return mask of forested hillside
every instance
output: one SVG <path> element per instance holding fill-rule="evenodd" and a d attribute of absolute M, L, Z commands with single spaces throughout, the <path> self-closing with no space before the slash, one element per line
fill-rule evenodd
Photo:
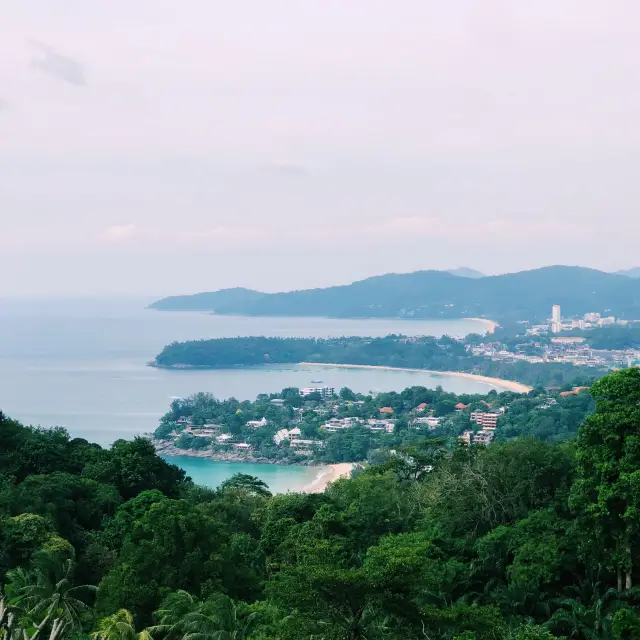
<path fill-rule="evenodd" d="M 608 375 L 590 388 L 597 408 L 584 422 L 574 443 L 552 444 L 525 438 L 489 446 L 445 446 L 441 440 L 426 440 L 388 454 L 350 479 L 338 481 L 323 494 L 272 495 L 260 481 L 240 474 L 213 491 L 194 486 L 178 469 L 160 460 L 145 439 L 116 443 L 110 451 L 70 437 L 62 430 L 40 431 L 0 417 L 0 560 L 4 583 L 0 607 L 0 631 L 3 638 L 99 639 L 340 640 L 473 640 L 632 639 L 640 636 L 640 533 L 638 473 L 640 466 L 640 370 L 631 369 Z"/>
<path fill-rule="evenodd" d="M 327 339 L 250 337 L 224 338 L 175 342 L 167 345 L 156 357 L 152 365 L 167 368 L 225 368 L 266 364 L 290 364 L 304 362 L 401 367 L 432 370 L 467 372 L 517 381 L 532 386 L 577 384 L 598 378 L 605 373 L 605 369 L 576 367 L 568 363 L 530 363 L 525 361 L 507 362 L 472 355 L 462 342 L 446 336 L 439 338 L 428 337 L 412 338 L 391 335 L 380 338 L 348 337 Z"/>
<path fill-rule="evenodd" d="M 419 271 L 414 273 L 381 275 L 342 286 L 268 294 L 244 289 L 231 289 L 188 296 L 175 296 L 157 301 L 151 307 L 160 310 L 207 310 L 220 314 L 237 314 L 259 316 L 405 317 L 410 318 L 447 318 L 486 317 L 502 322 L 548 318 L 553 304 L 561 304 L 564 316 L 579 315 L 592 311 L 632 318 L 640 318 L 640 280 L 580 267 L 554 266 L 522 272 L 473 278 L 457 276 L 445 271 Z"/>

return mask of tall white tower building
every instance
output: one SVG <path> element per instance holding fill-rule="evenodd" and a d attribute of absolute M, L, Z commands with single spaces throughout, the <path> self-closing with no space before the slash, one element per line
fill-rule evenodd
<path fill-rule="evenodd" d="M 552 333 L 558 333 L 562 330 L 561 319 L 561 310 L 560 305 L 552 305 Z"/>

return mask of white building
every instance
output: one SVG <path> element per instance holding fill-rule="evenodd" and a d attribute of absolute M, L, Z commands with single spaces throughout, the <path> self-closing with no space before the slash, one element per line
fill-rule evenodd
<path fill-rule="evenodd" d="M 259 428 L 263 427 L 267 425 L 268 421 L 263 417 L 261 420 L 257 421 L 248 421 L 245 426 L 249 427 L 250 428 Z"/>
<path fill-rule="evenodd" d="M 334 397 L 335 393 L 335 388 L 330 387 L 326 386 L 320 387 L 308 387 L 300 389 L 300 395 L 304 397 L 317 393 L 321 396 L 323 400 L 329 399 Z"/>
<path fill-rule="evenodd" d="M 551 323 L 552 333 L 558 333 L 562 330 L 562 326 L 561 311 L 560 305 L 552 305 L 552 314 Z"/>
<path fill-rule="evenodd" d="M 418 428 L 426 426 L 432 429 L 437 427 L 441 421 L 441 417 L 419 417 L 421 418 L 416 418 L 411 422 L 411 426 Z"/>

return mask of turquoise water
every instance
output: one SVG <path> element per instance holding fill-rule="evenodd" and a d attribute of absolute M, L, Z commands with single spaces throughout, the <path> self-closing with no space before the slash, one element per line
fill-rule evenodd
<path fill-rule="evenodd" d="M 255 463 L 231 462 L 213 461 L 209 459 L 184 456 L 171 456 L 164 458 L 169 462 L 183 468 L 195 483 L 208 487 L 215 488 L 236 473 L 242 473 L 256 476 L 265 482 L 273 493 L 285 493 L 289 491 L 299 491 L 313 482 L 321 471 L 321 467 L 289 466 Z"/>
<path fill-rule="evenodd" d="M 173 398 L 186 396 L 201 391 L 211 392 L 221 398 L 254 399 L 259 393 L 279 391 L 288 386 L 304 387 L 317 379 L 337 388 L 347 386 L 359 392 L 401 390 L 411 385 L 440 386 L 452 392 L 486 392 L 492 387 L 477 381 L 412 372 L 288 366 L 271 366 L 215 371 L 170 371 L 151 368 L 146 365 L 167 343 L 176 340 L 252 335 L 318 337 L 350 335 L 380 336 L 394 333 L 437 335 L 461 335 L 484 330 L 484 324 L 473 321 L 350 320 L 321 318 L 255 318 L 172 312 L 156 312 L 144 308 L 148 300 L 95 300 L 73 301 L 0 301 L 0 409 L 27 424 L 67 427 L 72 436 L 107 445 L 115 440 L 153 431 Z M 230 465 L 192 458 L 180 461 L 198 481 L 210 485 L 218 484 L 225 473 L 231 475 Z M 305 469 L 269 466 L 260 473 L 270 474 L 271 482 L 287 488 L 287 475 L 299 487 L 300 474 L 312 473 Z"/>

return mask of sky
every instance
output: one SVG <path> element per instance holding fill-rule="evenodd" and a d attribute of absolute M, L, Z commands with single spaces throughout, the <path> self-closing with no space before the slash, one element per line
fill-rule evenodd
<path fill-rule="evenodd" d="M 112 294 L 159 295 L 241 286 L 274 291 L 340 284 L 382 273 L 469 266 L 490 274 L 555 264 L 577 264 L 610 271 L 640 265 L 640 3 L 636 0 L 185 0 L 0 0 L 0 296 Z"/>

